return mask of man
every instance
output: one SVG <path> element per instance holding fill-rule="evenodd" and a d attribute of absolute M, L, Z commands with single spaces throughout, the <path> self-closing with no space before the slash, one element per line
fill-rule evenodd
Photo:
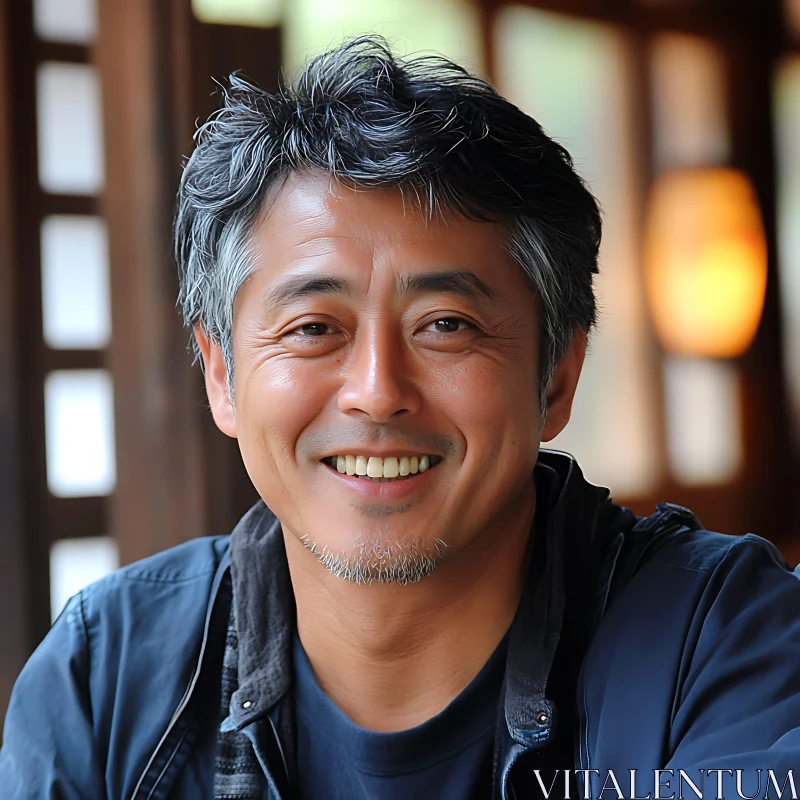
<path fill-rule="evenodd" d="M 442 59 L 396 60 L 379 40 L 358 38 L 311 62 L 293 89 L 272 96 L 234 78 L 221 111 L 202 129 L 181 183 L 175 229 L 183 311 L 201 360 L 213 417 L 222 432 L 237 438 L 248 473 L 263 499 L 227 538 L 200 539 L 126 568 L 75 596 L 19 678 L 8 713 L 0 769 L 4 798 L 410 798 L 661 797 L 680 796 L 776 796 L 768 777 L 788 798 L 800 776 L 800 654 L 800 583 L 768 541 L 708 533 L 688 510 L 667 504 L 641 521 L 585 481 L 572 457 L 539 450 L 566 425 L 596 312 L 592 288 L 600 236 L 599 211 L 563 148 L 486 84 Z"/>

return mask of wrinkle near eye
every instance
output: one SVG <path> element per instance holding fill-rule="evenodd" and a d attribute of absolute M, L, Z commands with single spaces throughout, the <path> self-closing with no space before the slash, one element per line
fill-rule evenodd
<path fill-rule="evenodd" d="M 242 341 L 245 346 L 252 345 L 262 346 L 265 344 L 276 343 L 280 341 L 281 335 L 276 333 L 269 329 L 253 327 L 242 332 Z"/>

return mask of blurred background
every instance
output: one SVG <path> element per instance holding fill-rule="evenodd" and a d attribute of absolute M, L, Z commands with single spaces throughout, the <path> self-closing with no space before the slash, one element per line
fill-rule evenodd
<path fill-rule="evenodd" d="M 175 305 L 177 281 L 170 253 L 170 222 L 182 158 L 190 152 L 194 126 L 218 106 L 215 83 L 235 69 L 269 89 L 313 55 L 347 35 L 372 31 L 384 34 L 401 54 L 432 50 L 450 56 L 493 83 L 568 148 L 605 211 L 605 227 L 598 290 L 602 312 L 569 427 L 552 446 L 575 453 L 589 480 L 610 487 L 616 500 L 645 515 L 662 499 L 692 507 L 707 527 L 736 535 L 751 531 L 775 542 L 793 567 L 800 556 L 800 0 L 65 0 L 0 0 L 0 715 L 19 670 L 72 593 L 110 570 L 196 536 L 226 534 L 255 498 L 235 446 L 214 428 Z"/>

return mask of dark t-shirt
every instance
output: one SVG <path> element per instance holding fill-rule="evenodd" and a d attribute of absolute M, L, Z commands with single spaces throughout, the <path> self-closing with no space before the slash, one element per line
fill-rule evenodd
<path fill-rule="evenodd" d="M 369 731 L 355 724 L 331 701 L 318 684 L 299 639 L 295 634 L 294 647 L 295 706 L 297 727 L 297 774 L 299 797 L 303 800 L 362 800 L 424 800 L 483 800 L 491 795 L 492 761 L 495 728 L 505 667 L 507 635 L 471 683 L 441 713 L 412 729 L 389 733 Z"/>

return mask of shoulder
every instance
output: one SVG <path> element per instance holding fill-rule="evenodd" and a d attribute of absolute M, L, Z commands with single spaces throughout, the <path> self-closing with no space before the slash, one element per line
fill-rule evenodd
<path fill-rule="evenodd" d="M 153 652 L 178 653 L 183 649 L 192 654 L 202 630 L 214 577 L 227 551 L 229 537 L 206 537 L 190 541 L 124 567 L 91 584 L 72 597 L 39 649 L 43 655 L 58 641 L 60 629 L 70 630 L 74 641 L 85 651 L 93 680 L 107 681 L 121 662 L 136 663 L 151 656 Z"/>
<path fill-rule="evenodd" d="M 213 581 L 228 548 L 228 537 L 196 539 L 122 568 L 74 595 L 27 663 L 14 686 L 6 720 L 6 745 L 0 754 L 0 784 L 15 786 L 41 786 L 41 797 L 64 785 L 75 789 L 75 797 L 105 796 L 105 787 L 114 786 L 113 796 L 130 796 L 130 778 L 135 779 L 142 761 L 155 747 L 189 681 L 201 645 L 204 623 Z"/>
<path fill-rule="evenodd" d="M 230 535 L 219 537 L 203 537 L 191 540 L 131 564 L 118 570 L 93 585 L 96 589 L 109 588 L 118 583 L 130 582 L 177 583 L 201 579 L 215 572 L 229 545 Z"/>
<path fill-rule="evenodd" d="M 229 536 L 198 538 L 129 565 L 86 587 L 68 603 L 62 615 L 68 625 L 80 627 L 94 665 L 112 664 L 127 659 L 137 660 L 144 654 L 163 648 L 167 653 L 186 648 L 191 653 L 201 635 L 214 577 L 228 549 Z"/>
<path fill-rule="evenodd" d="M 205 537 L 192 540 L 126 566 L 89 585 L 78 594 L 66 608 L 79 604 L 86 611 L 98 606 L 106 607 L 110 601 L 133 602 L 138 598 L 153 597 L 165 594 L 172 596 L 179 594 L 182 586 L 188 593 L 210 584 L 228 548 L 230 536 L 218 537 Z"/>
<path fill-rule="evenodd" d="M 673 755 L 680 760 L 668 764 L 686 767 L 704 756 L 764 752 L 763 766 L 775 766 L 776 755 L 764 755 L 786 732 L 795 728 L 800 710 L 800 599 L 800 573 L 792 571 L 773 544 L 756 535 L 732 536 L 705 530 L 694 516 L 683 508 L 666 506 L 625 533 L 626 541 L 618 553 L 614 595 L 594 635 L 582 667 L 582 688 L 579 694 L 587 727 L 586 745 L 597 761 L 621 766 L 627 761 L 661 765 Z M 631 725 L 631 720 L 647 720 L 647 736 L 642 725 Z"/>
<path fill-rule="evenodd" d="M 743 535 L 730 535 L 707 530 L 690 510 L 670 503 L 660 503 L 656 513 L 648 517 L 639 519 L 626 536 L 620 551 L 616 569 L 617 591 L 624 589 L 624 585 L 636 575 L 675 570 L 688 571 L 707 578 L 713 574 L 733 569 L 744 563 L 796 577 L 776 547 L 766 539 L 751 533 Z"/>
<path fill-rule="evenodd" d="M 202 646 L 205 622 L 215 577 L 227 552 L 229 536 L 193 540 L 127 566 L 86 588 L 70 602 L 65 613 L 74 617 L 68 624 L 82 627 L 85 652 L 85 676 L 88 705 L 92 712 L 95 739 L 110 757 L 123 760 L 122 752 L 141 753 L 152 750 L 189 682 Z M 128 744 L 118 741 L 121 728 L 128 732 L 123 735 Z M 120 766 L 119 774 L 127 773 L 127 767 Z"/>
<path fill-rule="evenodd" d="M 686 644 L 696 634 L 718 630 L 734 617 L 775 619 L 778 604 L 798 617 L 794 625 L 800 626 L 800 573 L 792 571 L 772 542 L 753 534 L 734 536 L 706 530 L 689 510 L 670 504 L 660 504 L 656 514 L 640 520 L 625 536 L 617 555 L 604 618 L 599 631 L 626 636 L 637 630 L 661 631 L 663 637 L 674 637 L 675 642 Z"/>
<path fill-rule="evenodd" d="M 749 635 L 751 643 L 769 632 L 776 641 L 795 636 L 800 646 L 800 571 L 793 572 L 774 544 L 754 534 L 735 536 L 706 531 L 690 511 L 665 504 L 654 517 L 641 520 L 630 532 L 618 556 L 607 609 L 597 629 L 594 644 L 611 645 L 624 653 L 629 662 L 656 660 L 685 666 L 698 663 L 698 653 L 720 649 L 722 640 L 731 643 L 735 639 L 743 650 Z M 648 641 L 648 648 L 639 647 L 642 641 Z M 734 638 L 733 632 L 746 632 Z"/>
<path fill-rule="evenodd" d="M 204 616 L 213 579 L 227 551 L 230 537 L 200 537 L 126 566 L 89 585 L 71 599 L 62 613 L 68 624 L 80 624 L 87 638 L 96 640 L 98 634 L 115 625 L 117 633 L 111 638 L 118 640 L 124 635 L 147 632 L 152 636 L 161 626 L 153 624 L 161 619 L 165 625 L 184 614 L 184 622 Z"/>

